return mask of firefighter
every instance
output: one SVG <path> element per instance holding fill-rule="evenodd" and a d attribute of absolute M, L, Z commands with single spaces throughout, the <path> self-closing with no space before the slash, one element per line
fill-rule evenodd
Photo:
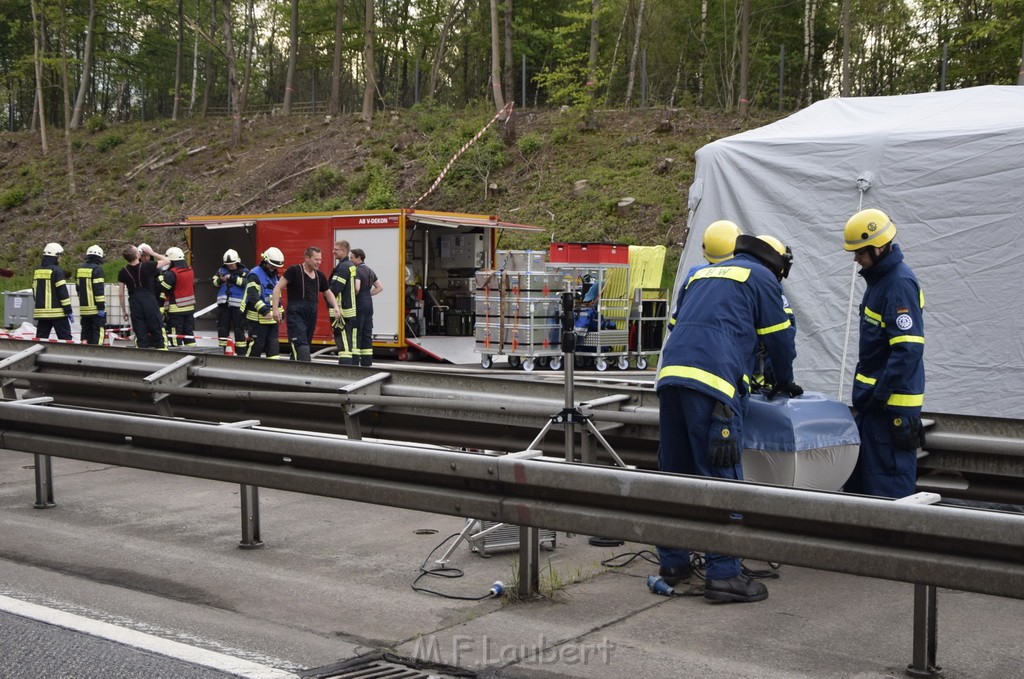
<path fill-rule="evenodd" d="M 167 319 L 170 332 L 169 343 L 173 346 L 194 346 L 196 343 L 194 335 L 194 315 L 195 305 L 194 270 L 185 262 L 185 255 L 181 248 L 171 246 L 165 253 L 171 265 L 159 274 L 160 295 L 162 303 L 166 307 Z"/>
<path fill-rule="evenodd" d="M 311 362 L 311 344 L 316 326 L 319 297 L 323 294 L 334 317 L 340 317 L 340 310 L 334 295 L 330 290 L 327 277 L 318 269 L 322 262 L 322 251 L 319 247 L 311 246 L 305 250 L 303 263 L 290 266 L 276 284 L 272 294 L 272 307 L 275 320 L 280 321 L 282 316 L 279 304 L 282 292 L 287 288 L 287 317 L 286 322 L 293 361 Z"/>
<path fill-rule="evenodd" d="M 660 402 L 660 424 L 659 469 L 663 471 L 728 479 L 741 479 L 742 425 L 749 394 L 748 374 L 759 340 L 765 344 L 779 380 L 790 392 L 800 389 L 793 382 L 792 364 L 795 357 L 795 333 L 783 307 L 780 279 L 788 263 L 767 241 L 742 234 L 736 240 L 734 258 L 696 270 L 685 284 L 676 327 L 665 344 L 663 359 L 656 386 Z M 767 587 L 742 573 L 739 558 L 708 553 L 704 597 L 715 601 L 748 602 L 764 600 L 768 595 Z M 691 576 L 689 550 L 658 546 L 661 576 L 672 586 Z"/>
<path fill-rule="evenodd" d="M 705 230 L 702 242 L 702 251 L 707 264 L 698 264 L 691 268 L 687 274 L 677 296 L 677 304 L 668 325 L 671 330 L 675 325 L 682 299 L 685 284 L 696 271 L 709 265 L 719 263 L 733 256 L 736 240 L 741 233 L 739 228 L 734 222 L 726 220 L 718 220 L 709 225 Z"/>
<path fill-rule="evenodd" d="M 264 355 L 269 359 L 277 360 L 279 356 L 278 322 L 271 303 L 273 292 L 279 280 L 278 269 L 285 264 L 282 251 L 276 247 L 269 247 L 262 255 L 261 263 L 251 269 L 246 279 L 244 303 L 244 312 L 248 323 L 249 337 L 246 356 L 257 357 Z"/>
<path fill-rule="evenodd" d="M 103 266 L 104 260 L 104 251 L 95 243 L 87 249 L 84 263 L 78 268 L 76 276 L 81 321 L 81 339 L 85 344 L 102 344 L 106 322 L 105 287 Z"/>
<path fill-rule="evenodd" d="M 860 454 L 852 474 L 844 487 L 845 491 L 887 497 L 903 497 L 916 491 L 917 450 L 923 443 L 923 429 L 920 415 L 924 398 L 925 374 L 923 362 L 924 340 L 923 316 L 924 298 L 920 284 L 907 264 L 899 245 L 894 242 L 897 227 L 885 213 L 877 209 L 865 209 L 852 216 L 844 227 L 845 251 L 852 252 L 867 285 L 861 305 L 859 353 L 852 390 L 852 399 L 861 440 Z"/>
<path fill-rule="evenodd" d="M 332 315 L 332 324 L 337 348 L 339 365 L 348 365 L 353 363 L 353 352 L 357 347 L 356 324 L 356 266 L 349 257 L 350 243 L 343 240 L 335 243 L 333 253 L 338 261 L 331 274 L 330 287 L 338 302 L 341 309 L 340 319 Z"/>
<path fill-rule="evenodd" d="M 245 281 L 249 271 L 240 261 L 238 253 L 233 249 L 227 249 L 222 256 L 223 264 L 213 276 L 213 284 L 218 289 L 216 301 L 217 305 L 218 345 L 225 348 L 233 331 L 236 355 L 245 354 L 247 347 L 245 320 L 241 308 L 244 295 Z"/>
<path fill-rule="evenodd" d="M 141 260 L 140 248 L 129 244 L 122 254 L 128 264 L 120 270 L 118 274 L 120 307 L 122 318 L 129 318 L 136 340 L 136 347 L 166 350 L 166 344 L 160 310 L 155 288 L 155 278 L 158 267 L 168 262 L 167 258 L 155 252 L 144 243 L 146 261 Z M 128 301 L 128 313 L 126 314 L 125 296 L 127 291 Z"/>
<path fill-rule="evenodd" d="M 55 331 L 57 338 L 61 340 L 72 340 L 71 326 L 74 320 L 69 290 L 66 283 L 66 274 L 59 264 L 59 259 L 64 251 L 60 243 L 50 242 L 44 248 L 40 266 L 33 272 L 34 306 L 33 317 L 37 324 L 36 338 L 45 339 L 49 337 L 51 330 Z"/>
<path fill-rule="evenodd" d="M 352 260 L 356 267 L 356 312 L 355 323 L 357 327 L 358 345 L 354 352 L 354 359 L 358 357 L 359 365 L 366 367 L 372 366 L 373 354 L 373 305 L 372 296 L 380 293 L 383 288 L 376 275 L 365 263 L 365 252 L 360 249 L 353 249 L 350 254 Z"/>

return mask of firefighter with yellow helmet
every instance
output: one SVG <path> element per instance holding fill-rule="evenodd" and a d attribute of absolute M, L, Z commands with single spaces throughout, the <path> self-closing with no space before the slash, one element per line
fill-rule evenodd
<path fill-rule="evenodd" d="M 705 230 L 702 242 L 702 251 L 706 263 L 696 265 L 689 270 L 683 284 L 677 293 L 677 300 L 674 312 L 669 320 L 669 329 L 673 328 L 675 325 L 684 290 L 687 283 L 696 271 L 707 266 L 724 261 L 733 257 L 737 237 L 742 233 L 734 222 L 727 220 L 718 220 L 709 225 Z"/>
<path fill-rule="evenodd" d="M 792 365 L 795 358 L 795 331 L 784 307 L 780 280 L 788 273 L 791 261 L 766 240 L 738 234 L 730 258 L 692 270 L 679 293 L 676 324 L 665 344 L 656 386 L 659 397 L 660 440 L 658 462 L 660 471 L 734 479 L 743 479 L 741 460 L 744 418 L 750 393 L 749 372 L 759 343 L 763 343 L 773 364 L 778 382 L 790 396 L 803 391 L 794 383 Z M 708 553 L 704 598 L 727 602 L 753 602 L 768 598 L 767 587 L 743 574 L 737 557 Z M 659 576 L 672 586 L 692 576 L 689 550 L 659 546 Z M 726 253 L 711 252 L 716 257 Z"/>
<path fill-rule="evenodd" d="M 269 247 L 262 255 L 260 264 L 251 269 L 246 279 L 244 308 L 249 330 L 249 339 L 246 356 L 253 357 L 265 356 L 276 361 L 279 357 L 279 342 L 278 321 L 275 317 L 272 301 L 273 292 L 279 280 L 279 268 L 284 266 L 284 255 L 278 247 Z"/>
<path fill-rule="evenodd" d="M 894 241 L 897 231 L 895 223 L 881 210 L 872 208 L 859 211 L 847 221 L 844 231 L 844 249 L 852 254 L 867 285 L 860 309 L 860 332 L 858 360 L 852 390 L 852 402 L 857 411 L 856 420 L 861 438 L 860 456 L 844 491 L 888 497 L 903 497 L 916 492 L 917 450 L 924 440 L 920 414 L 923 405 L 925 380 L 923 360 L 924 342 L 923 314 L 924 298 L 920 284 L 908 265 L 900 248 Z"/>

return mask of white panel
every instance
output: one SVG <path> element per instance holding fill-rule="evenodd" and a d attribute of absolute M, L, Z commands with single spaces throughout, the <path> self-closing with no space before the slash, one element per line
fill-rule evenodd
<path fill-rule="evenodd" d="M 366 255 L 366 263 L 376 274 L 383 288 L 382 292 L 373 297 L 374 309 L 374 338 L 385 341 L 393 341 L 397 337 L 401 322 L 399 306 L 400 296 L 403 292 L 404 277 L 399 266 L 400 248 L 405 246 L 399 242 L 399 230 L 397 226 L 392 228 L 369 228 L 335 229 L 334 240 L 347 240 L 353 248 L 362 249 Z"/>

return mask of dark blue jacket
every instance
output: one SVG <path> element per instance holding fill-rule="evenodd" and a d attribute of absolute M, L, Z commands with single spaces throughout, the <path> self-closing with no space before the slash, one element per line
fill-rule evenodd
<path fill-rule="evenodd" d="M 663 349 L 662 367 L 658 376 L 657 388 L 676 385 L 700 391 L 732 407 L 734 412 L 742 413 L 741 400 L 749 391 L 749 371 L 754 362 L 758 342 L 763 343 L 775 369 L 776 378 L 781 384 L 793 381 L 792 363 L 795 358 L 795 330 L 784 308 L 781 285 L 772 272 L 751 255 L 740 254 L 731 259 L 695 270 L 681 289 L 677 321 Z"/>
<path fill-rule="evenodd" d="M 924 297 L 919 283 L 912 271 L 904 262 L 904 257 L 898 245 L 893 244 L 891 252 L 872 266 L 859 272 L 868 284 L 860 309 L 860 329 L 859 356 L 852 392 L 853 405 L 859 410 L 865 410 L 874 398 L 898 412 L 916 415 L 920 413 L 924 396 L 925 378 L 923 361 L 924 341 L 923 315 Z"/>

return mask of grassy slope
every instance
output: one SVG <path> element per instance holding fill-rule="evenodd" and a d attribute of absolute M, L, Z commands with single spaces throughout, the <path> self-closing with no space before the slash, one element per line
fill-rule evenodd
<path fill-rule="evenodd" d="M 107 253 L 109 279 L 115 280 L 123 245 L 145 241 L 158 248 L 184 244 L 180 230 L 142 228 L 143 224 L 178 220 L 186 215 L 408 207 L 428 188 L 454 153 L 490 119 L 490 110 L 417 109 L 378 115 L 370 127 L 348 116 L 327 122 L 323 117 L 248 118 L 241 145 L 230 148 L 228 120 L 159 121 L 116 125 L 104 130 L 72 132 L 77 194 L 69 195 L 64 137 L 60 130 L 49 130 L 50 153 L 42 157 L 38 136 L 27 132 L 0 134 L 0 265 L 17 271 L 16 278 L 0 281 L 0 290 L 27 288 L 45 242 L 60 241 L 66 248 L 65 267 L 77 264 L 90 244 L 98 243 Z M 582 132 L 578 113 L 528 109 L 517 114 L 514 135 L 503 134 L 499 123 L 460 157 L 439 187 L 419 204 L 419 208 L 500 215 L 505 220 L 546 226 L 547 237 L 511 235 L 500 246 L 510 248 L 545 247 L 548 239 L 670 245 L 670 273 L 685 234 L 686 194 L 693 172 L 693 151 L 711 140 L 768 122 L 694 111 L 654 110 L 598 113 L 598 130 Z M 627 217 L 615 216 L 614 205 L 626 195 L 637 200 Z M 590 186 L 579 196 L 573 190 L 576 180 L 587 180 Z M 487 198 L 483 189 L 488 181 L 497 184 L 499 192 Z M 654 170 L 665 158 L 672 159 L 668 170 L 659 174 Z M 667 115 L 672 130 L 656 131 Z M 173 161 L 152 169 L 153 163 Z"/>

